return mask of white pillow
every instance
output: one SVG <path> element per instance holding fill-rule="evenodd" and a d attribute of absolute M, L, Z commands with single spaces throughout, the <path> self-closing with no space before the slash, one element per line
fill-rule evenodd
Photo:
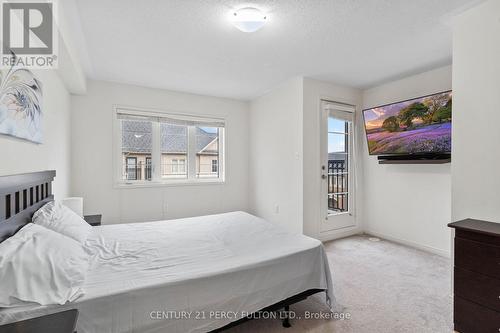
<path fill-rule="evenodd" d="M 10 307 L 27 304 L 24 302 L 31 302 L 43 305 L 56 304 L 61 305 L 76 299 L 83 294 L 82 288 L 89 266 L 89 256 L 85 251 L 82 245 L 72 239 L 33 223 L 29 223 L 14 235 L 0 244 L 0 307 Z"/>
<path fill-rule="evenodd" d="M 92 230 L 92 227 L 78 215 L 69 208 L 58 201 L 51 201 L 39 209 L 34 215 L 32 221 L 35 223 L 74 239 L 82 244 L 85 242 Z"/>

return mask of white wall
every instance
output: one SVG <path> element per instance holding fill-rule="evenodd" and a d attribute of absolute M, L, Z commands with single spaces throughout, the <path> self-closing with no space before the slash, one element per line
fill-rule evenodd
<path fill-rule="evenodd" d="M 386 238 L 404 242 L 443 255 L 449 255 L 450 249 L 450 232 L 446 225 L 451 221 L 451 164 L 435 165 L 379 165 L 376 157 L 368 155 L 366 138 L 363 138 L 362 147 L 363 155 L 363 220 L 365 231 Z M 363 109 L 382 105 L 443 91 L 450 90 L 452 86 L 452 72 L 451 65 L 438 69 L 382 85 L 363 92 Z M 453 122 L 454 127 L 457 113 L 454 99 Z M 458 143 L 453 141 L 454 147 Z M 455 155 L 453 159 L 455 164 Z"/>
<path fill-rule="evenodd" d="M 0 154 L 1 158 L 0 169 L 0 175 L 5 175 L 50 170 L 56 170 L 56 177 L 53 186 L 53 191 L 57 199 L 69 196 L 70 190 L 70 96 L 58 75 L 52 70 L 33 71 L 37 78 L 42 82 L 43 100 L 43 144 L 37 144 L 7 136 L 0 135 Z"/>
<path fill-rule="evenodd" d="M 283 226 L 293 232 L 302 233 L 303 229 L 302 222 L 302 96 L 303 82 L 302 78 L 295 78 L 284 83 L 270 92 L 251 102 L 250 109 L 250 205 L 252 213 Z"/>
<path fill-rule="evenodd" d="M 453 138 L 452 193 L 452 217 L 454 221 L 470 217 L 500 223 L 500 177 L 498 173 L 500 169 L 500 131 L 498 127 L 500 120 L 500 0 L 491 0 L 461 15 L 454 23 L 453 46 L 453 87 L 454 91 L 453 112 Z"/>
<path fill-rule="evenodd" d="M 330 83 L 307 78 L 298 77 L 288 81 L 252 102 L 250 109 L 250 206 L 253 213 L 268 220 L 284 226 L 289 230 L 324 240 L 345 235 L 345 231 L 321 234 L 320 225 L 321 180 L 320 141 L 320 101 L 323 99 L 355 105 L 361 105 L 361 92 L 356 89 L 343 87 Z M 352 234 L 362 231 L 358 226 L 347 231 Z"/>
<path fill-rule="evenodd" d="M 320 204 L 322 200 L 326 200 L 321 194 L 321 170 L 320 147 L 320 103 L 322 99 L 353 105 L 358 107 L 361 103 L 361 92 L 356 89 L 339 86 L 331 83 L 305 78 L 303 86 L 303 179 L 303 217 L 304 233 L 309 236 L 325 240 L 356 233 L 361 231 L 359 220 L 356 227 L 335 232 L 320 233 L 320 224 L 322 221 L 320 214 L 321 210 Z M 354 214 L 357 219 L 357 211 Z M 362 192 L 358 191 L 358 195 Z"/>
<path fill-rule="evenodd" d="M 87 95 L 72 97 L 72 191 L 74 195 L 84 196 L 84 213 L 102 213 L 104 224 L 166 219 L 248 209 L 248 103 L 231 100 L 107 82 L 89 81 Z M 115 104 L 194 114 L 209 115 L 226 118 L 226 184 L 211 185 L 210 184 L 145 188 L 114 188 L 113 179 L 112 146 L 113 142 L 112 131 L 113 108 Z"/>

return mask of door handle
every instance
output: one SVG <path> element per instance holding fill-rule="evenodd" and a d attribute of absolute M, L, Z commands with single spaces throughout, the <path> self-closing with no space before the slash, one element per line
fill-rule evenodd
<path fill-rule="evenodd" d="M 326 179 L 327 177 L 327 176 L 323 174 L 321 177 L 322 179 Z"/>

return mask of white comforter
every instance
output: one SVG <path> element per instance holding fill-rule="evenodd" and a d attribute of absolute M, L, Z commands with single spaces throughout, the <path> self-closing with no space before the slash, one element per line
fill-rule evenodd
<path fill-rule="evenodd" d="M 80 311 L 77 327 L 78 333 L 135 332 L 206 332 L 223 326 L 248 314 L 309 289 L 327 289 L 327 303 L 333 301 L 331 278 L 327 260 L 322 244 L 318 241 L 304 236 L 291 234 L 259 218 L 243 212 L 232 213 L 166 221 L 113 225 L 96 227 L 86 244 L 87 250 L 92 253 L 94 260 L 83 288 L 85 295 L 75 302 L 61 306 L 30 306 L 7 309 L 0 309 L 0 324 L 77 307 Z"/>

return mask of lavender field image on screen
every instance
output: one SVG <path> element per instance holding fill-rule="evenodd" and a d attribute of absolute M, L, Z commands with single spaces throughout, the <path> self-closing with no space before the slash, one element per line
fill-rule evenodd
<path fill-rule="evenodd" d="M 451 129 L 452 107 L 452 92 L 450 91 L 375 108 L 364 110 L 364 115 L 369 151 L 371 155 L 388 154 L 440 153 L 451 152 Z"/>

